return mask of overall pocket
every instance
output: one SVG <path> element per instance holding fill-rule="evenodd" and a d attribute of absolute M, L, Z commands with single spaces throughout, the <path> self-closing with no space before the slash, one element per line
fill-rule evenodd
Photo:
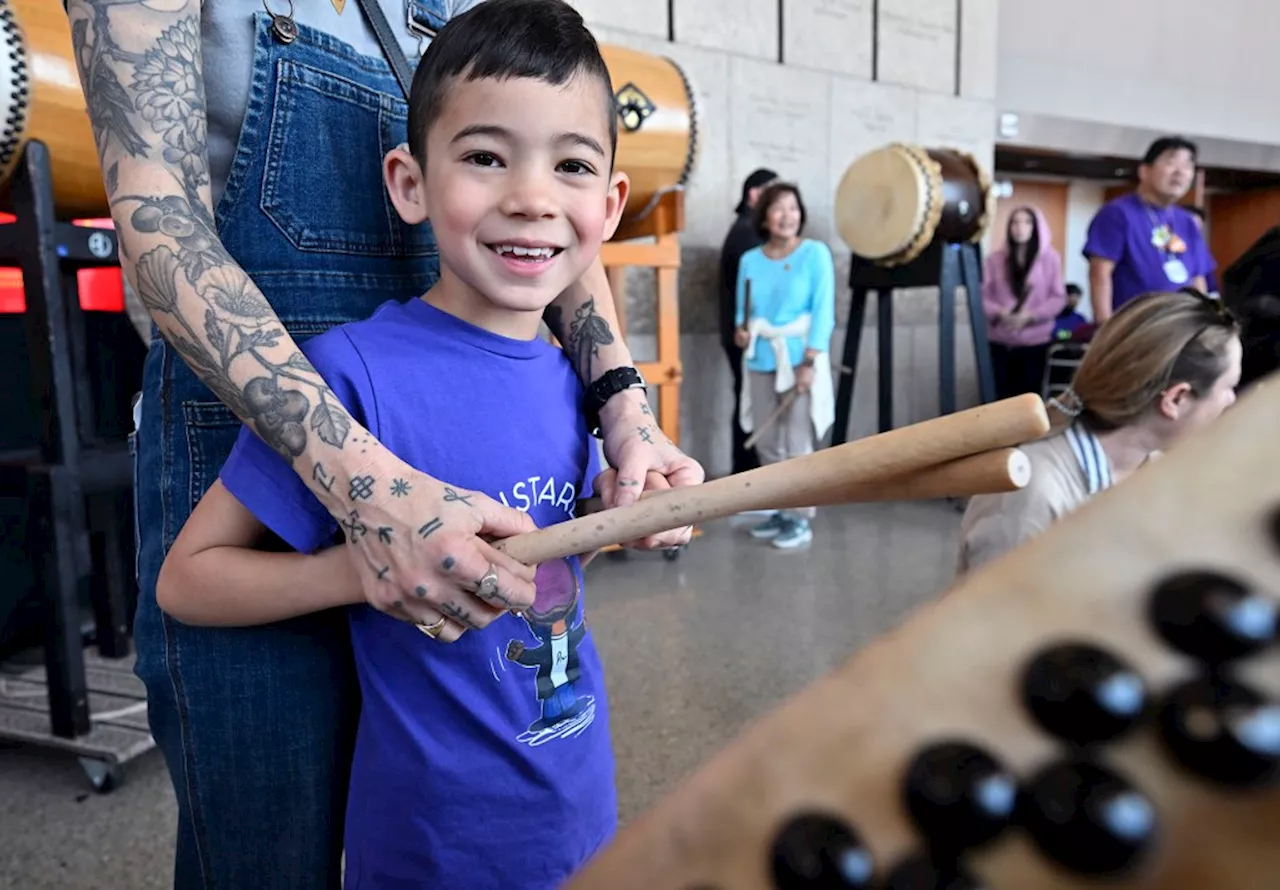
<path fill-rule="evenodd" d="M 345 254 L 361 257 L 423 257 L 436 255 L 436 246 L 429 225 L 407 226 L 397 215 L 386 192 L 379 162 L 388 151 L 407 140 L 407 105 L 404 100 L 349 79 L 284 58 L 276 63 L 276 92 L 267 135 L 260 207 L 296 249 L 304 252 Z"/>
<path fill-rule="evenodd" d="M 184 401 L 182 405 L 187 443 L 189 476 L 188 487 L 189 498 L 188 515 L 217 478 L 243 426 L 238 417 L 220 402 L 200 401 Z"/>

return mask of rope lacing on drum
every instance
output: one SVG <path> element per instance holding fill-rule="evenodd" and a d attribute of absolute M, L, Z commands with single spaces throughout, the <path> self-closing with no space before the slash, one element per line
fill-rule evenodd
<path fill-rule="evenodd" d="M 26 48 L 12 8 L 6 3 L 0 2 L 0 37 L 4 44 L 2 51 L 8 54 L 13 74 L 13 96 L 12 103 L 4 123 L 4 131 L 0 138 L 0 169 L 6 168 L 12 161 L 26 130 L 30 93 Z"/>

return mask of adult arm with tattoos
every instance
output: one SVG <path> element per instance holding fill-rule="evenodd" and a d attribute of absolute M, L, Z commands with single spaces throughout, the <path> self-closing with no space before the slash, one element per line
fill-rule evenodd
<path fill-rule="evenodd" d="M 395 548 L 370 534 L 351 541 L 366 599 L 380 610 L 433 608 L 435 598 L 475 597 L 476 582 L 494 561 L 500 578 L 497 597 L 516 608 L 533 602 L 532 570 L 500 557 L 482 540 L 532 530 L 531 519 L 478 493 L 462 499 L 440 482 L 407 466 L 356 423 L 281 325 L 273 307 L 220 242 L 213 218 L 208 159 L 200 26 L 201 0 L 68 0 L 73 44 L 119 241 L 122 269 L 166 342 L 223 403 L 287 460 L 333 516 L 341 520 L 357 513 L 364 524 L 395 529 Z M 612 399 L 602 415 L 606 452 L 633 479 L 652 466 L 677 485 L 701 479 L 701 469 L 672 446 L 643 433 L 646 407 L 626 392 Z M 626 347 L 612 336 L 613 310 L 602 270 L 560 301 L 566 316 L 594 315 L 590 335 L 579 336 L 577 356 L 588 356 L 584 380 L 607 368 L 630 363 Z M 423 585 L 434 593 L 426 603 L 410 595 Z M 634 499 L 620 487 L 613 503 Z M 428 524 L 434 529 L 428 536 L 416 533 Z"/>
<path fill-rule="evenodd" d="M 644 391 L 633 388 L 617 394 L 606 402 L 600 416 L 605 455 L 615 472 L 604 473 L 596 482 L 604 507 L 622 506 L 636 501 L 644 490 L 700 484 L 704 479 L 704 469 L 685 454 L 658 427 Z M 586 275 L 546 310 L 545 320 L 586 386 L 610 369 L 631 365 L 631 356 L 624 342 L 613 333 L 618 318 L 602 263 L 598 259 Z M 630 546 L 647 549 L 677 546 L 688 542 L 692 530 L 685 528 L 631 542 Z"/>

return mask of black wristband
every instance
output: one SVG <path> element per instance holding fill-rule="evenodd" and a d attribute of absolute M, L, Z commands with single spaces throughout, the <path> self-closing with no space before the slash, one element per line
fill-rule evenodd
<path fill-rule="evenodd" d="M 584 397 L 584 411 L 589 429 L 592 435 L 600 437 L 600 413 L 607 401 L 615 395 L 629 389 L 638 388 L 645 388 L 646 384 L 643 377 L 636 368 L 628 366 L 611 369 L 604 373 L 586 389 Z"/>

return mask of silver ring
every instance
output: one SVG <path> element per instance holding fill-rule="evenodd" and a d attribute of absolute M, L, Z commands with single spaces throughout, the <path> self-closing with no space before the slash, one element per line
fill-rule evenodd
<path fill-rule="evenodd" d="M 430 637 L 436 639 L 445 626 L 447 619 L 445 616 L 441 616 L 439 620 L 429 625 L 418 623 L 416 625 L 419 630 Z"/>
<path fill-rule="evenodd" d="M 481 578 L 477 585 L 477 592 L 479 596 L 486 599 L 490 599 L 494 598 L 498 591 L 498 581 L 497 570 L 493 563 L 490 563 L 488 572 Z"/>

